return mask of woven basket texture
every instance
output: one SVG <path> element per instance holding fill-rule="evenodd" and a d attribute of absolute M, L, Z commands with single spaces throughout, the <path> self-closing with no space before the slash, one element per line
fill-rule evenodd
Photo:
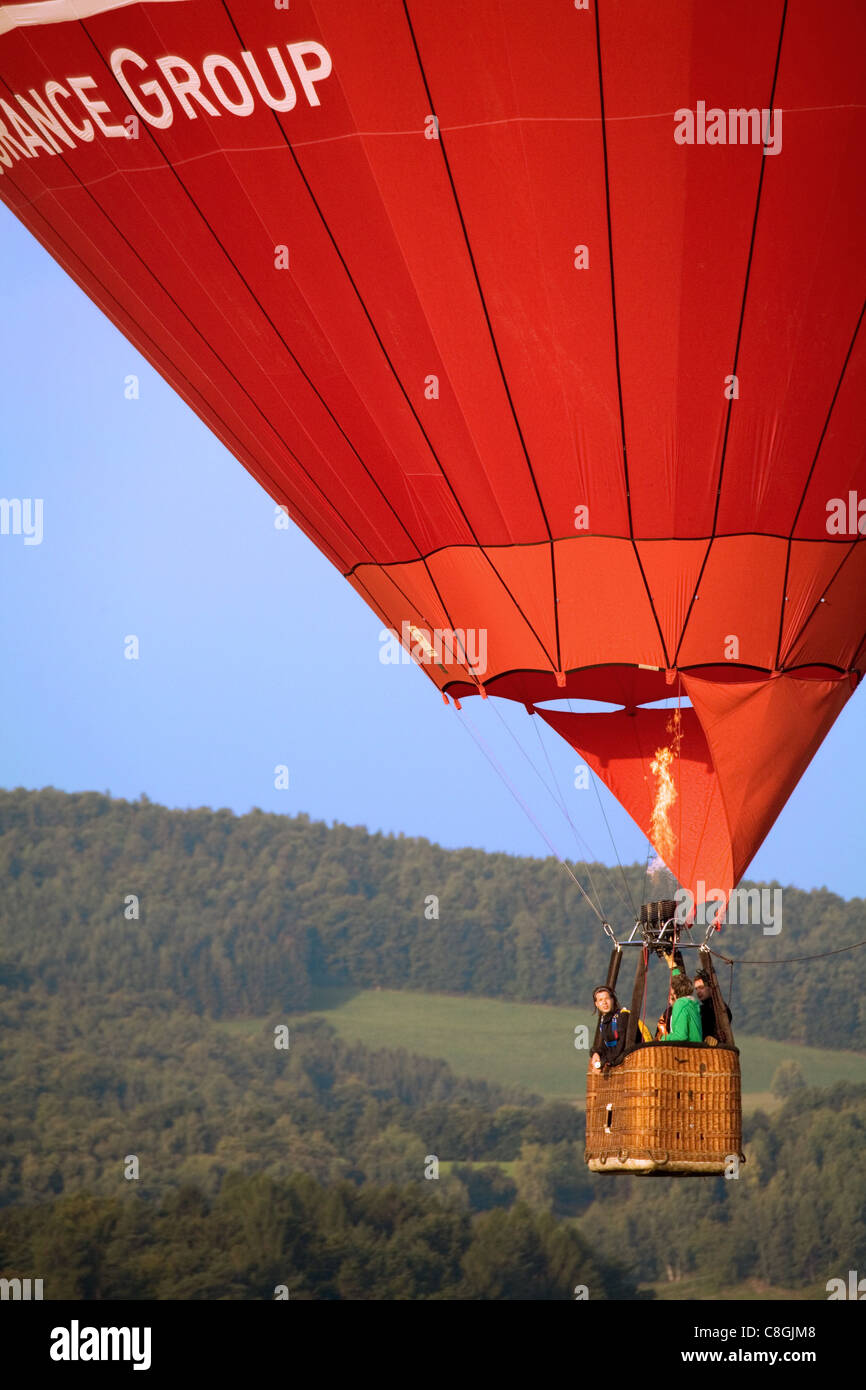
<path fill-rule="evenodd" d="M 736 1048 L 670 1044 L 647 1044 L 628 1055 L 621 1064 L 601 1071 L 588 1070 L 586 1116 L 586 1161 L 595 1171 L 636 1171 L 723 1172 L 730 1157 L 740 1155 L 742 1130 L 739 1055 Z"/>

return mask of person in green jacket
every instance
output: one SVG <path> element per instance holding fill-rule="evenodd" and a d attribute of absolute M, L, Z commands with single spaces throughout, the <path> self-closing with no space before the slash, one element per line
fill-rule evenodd
<path fill-rule="evenodd" d="M 692 998 L 693 982 L 683 973 L 673 973 L 671 980 L 669 1001 L 672 1006 L 669 1034 L 661 1040 L 665 1042 L 694 1043 L 701 1043 L 703 1039 L 700 1008 L 698 1001 Z"/>

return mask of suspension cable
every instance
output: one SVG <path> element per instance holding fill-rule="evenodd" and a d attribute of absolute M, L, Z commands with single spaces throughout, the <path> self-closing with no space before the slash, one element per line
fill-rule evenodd
<path fill-rule="evenodd" d="M 538 741 L 543 753 L 559 796 L 559 805 L 575 836 L 576 843 L 582 842 L 586 850 L 592 855 L 592 851 L 588 843 L 579 832 L 568 810 L 566 800 L 562 793 L 546 746 L 540 730 L 540 722 L 537 717 L 533 716 L 533 723 Z M 584 861 L 591 883 L 592 876 L 588 861 Z M 600 896 L 593 882 L 593 887 L 600 904 Z M 611 879 L 610 871 L 608 868 L 608 887 L 610 887 Z M 617 892 L 622 900 L 622 894 L 617 887 Z"/>
<path fill-rule="evenodd" d="M 708 947 L 710 954 L 724 961 L 732 967 L 737 964 L 764 965 L 773 965 L 813 961 L 866 946 L 866 939 L 849 945 L 813 955 L 784 958 L 766 959 L 729 957 Z"/>
<path fill-rule="evenodd" d="M 515 799 L 557 859 L 567 871 L 587 903 L 600 922 L 604 925 L 606 920 L 600 908 L 595 905 L 565 859 L 561 856 L 514 787 L 499 763 L 468 717 L 464 712 L 461 723 L 468 731 L 499 775 Z"/>
<path fill-rule="evenodd" d="M 638 915 L 629 883 L 620 859 L 617 846 L 605 811 L 598 787 L 598 780 L 595 775 L 591 773 L 591 781 L 605 824 L 624 883 L 628 900 L 626 906 L 630 906 L 633 915 L 636 921 Z M 573 709 L 570 697 L 567 702 L 571 713 L 576 713 Z"/>
<path fill-rule="evenodd" d="M 548 762 L 558 795 L 553 792 L 520 740 L 505 720 L 497 704 L 494 704 L 494 710 L 501 723 L 557 807 L 568 821 L 575 835 L 575 841 L 579 849 L 581 840 L 585 850 L 591 855 L 592 851 L 585 839 L 580 835 L 568 812 L 549 760 Z M 580 861 L 585 868 L 603 920 L 606 920 L 603 905 L 587 859 Z"/>
<path fill-rule="evenodd" d="M 651 853 L 657 857 L 657 853 L 649 840 L 647 840 L 647 849 L 645 854 L 643 880 L 641 894 L 644 901 L 647 901 L 647 888 L 649 876 L 649 867 Z"/>
<path fill-rule="evenodd" d="M 620 871 L 628 898 L 627 906 L 630 905 L 633 916 L 637 921 L 638 914 L 629 882 L 620 858 L 616 844 L 603 804 L 598 787 L 598 780 L 594 775 L 591 780 L 598 804 L 602 814 Z"/>

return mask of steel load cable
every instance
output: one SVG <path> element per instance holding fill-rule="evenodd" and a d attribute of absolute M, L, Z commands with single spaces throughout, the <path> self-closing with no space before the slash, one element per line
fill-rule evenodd
<path fill-rule="evenodd" d="M 850 945 L 813 955 L 786 958 L 770 959 L 746 958 L 732 958 L 709 948 L 710 954 L 724 961 L 731 966 L 738 964 L 772 965 L 803 962 L 816 960 L 853 950 L 866 945 L 866 939 Z"/>

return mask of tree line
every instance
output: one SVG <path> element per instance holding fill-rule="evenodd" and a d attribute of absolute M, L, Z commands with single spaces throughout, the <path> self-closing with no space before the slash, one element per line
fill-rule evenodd
<path fill-rule="evenodd" d="M 615 1262 L 599 1255 L 579 1232 L 521 1204 L 475 1217 L 435 1191 L 395 1186 L 358 1188 L 344 1182 L 325 1187 L 305 1174 L 279 1182 L 267 1176 L 232 1176 L 212 1200 L 188 1185 L 152 1204 L 131 1193 L 112 1197 L 72 1196 L 46 1206 L 0 1211 L 0 1262 L 6 1278 L 43 1278 L 45 1299 L 152 1300 L 246 1299 L 337 1300 L 543 1300 L 629 1298 L 637 1292 Z"/>
<path fill-rule="evenodd" d="M 0 790 L 0 981 L 24 990 L 36 985 L 75 1000 L 129 989 L 147 998 L 178 1001 L 199 1014 L 224 1019 L 307 1006 L 314 986 L 342 985 L 469 993 L 515 1000 L 586 1006 L 593 986 L 605 975 L 609 942 L 557 861 L 443 848 L 424 840 L 254 811 L 239 817 L 226 810 L 169 811 L 146 800 L 126 803 L 100 794 Z M 838 988 L 839 956 L 775 969 L 740 966 L 734 980 L 735 1026 L 743 1031 L 802 1043 L 815 1042 L 815 999 L 833 990 L 834 1036 L 842 1047 L 866 1050 L 866 995 Z M 865 900 L 845 900 L 823 889 L 808 891 L 783 889 L 783 929 L 778 936 L 764 937 L 760 926 L 728 927 L 717 940 L 728 955 L 771 959 L 820 953 L 864 938 Z M 633 919 L 632 905 L 670 890 L 647 879 L 641 865 L 615 869 L 590 865 L 611 921 L 627 928 Z"/>

